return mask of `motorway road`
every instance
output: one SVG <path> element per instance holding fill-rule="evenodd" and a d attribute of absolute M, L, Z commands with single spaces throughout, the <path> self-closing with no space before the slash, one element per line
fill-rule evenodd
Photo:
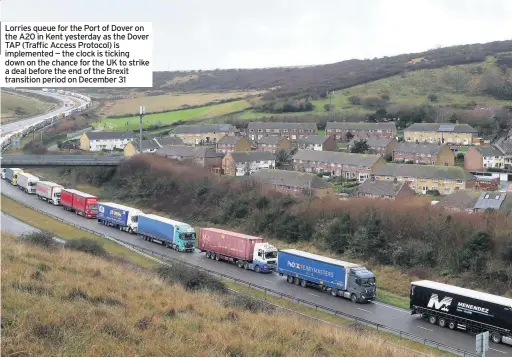
<path fill-rule="evenodd" d="M 199 266 L 265 287 L 280 292 L 334 309 L 378 323 L 470 352 L 475 352 L 475 336 L 464 332 L 454 331 L 434 325 L 422 320 L 416 316 L 411 316 L 409 311 L 378 302 L 366 304 L 355 304 L 346 299 L 333 297 L 328 293 L 311 288 L 305 288 L 288 284 L 285 278 L 274 274 L 258 274 L 252 271 L 246 271 L 226 262 L 209 260 L 205 258 L 204 253 L 180 253 L 164 248 L 158 244 L 144 241 L 136 235 L 132 235 L 98 224 L 96 220 L 89 220 L 63 210 L 62 207 L 52 205 L 39 200 L 33 195 L 26 194 L 15 187 L 3 181 L 1 185 L 1 191 L 31 206 L 48 213 L 58 216 L 64 220 L 148 249 L 161 252 L 173 257 L 181 258 Z M 486 356 L 512 357 L 512 347 L 504 344 L 497 345 L 490 342 L 490 350 L 486 352 Z"/>
<path fill-rule="evenodd" d="M 62 101 L 63 105 L 59 108 L 45 114 L 22 120 L 6 124 L 1 126 L 1 132 L 3 136 L 11 132 L 19 129 L 25 126 L 36 122 L 43 119 L 56 115 L 64 110 L 69 110 L 77 106 L 64 107 L 64 103 L 71 102 L 72 104 L 71 97 L 75 100 L 80 102 L 80 106 L 86 103 L 83 99 L 63 95 L 56 93 L 37 91 L 27 90 L 27 91 L 47 96 L 56 98 Z"/>

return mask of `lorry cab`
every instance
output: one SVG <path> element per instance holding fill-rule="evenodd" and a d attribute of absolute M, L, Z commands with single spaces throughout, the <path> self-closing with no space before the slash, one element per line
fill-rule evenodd
<path fill-rule="evenodd" d="M 60 205 L 60 200 L 61 192 L 63 188 L 64 187 L 55 187 L 52 192 L 52 196 L 51 200 L 54 205 Z"/>
<path fill-rule="evenodd" d="M 2 179 L 6 179 L 6 168 L 2 168 L 2 170 L 1 175 Z"/>
<path fill-rule="evenodd" d="M 140 214 L 141 216 L 142 212 L 142 211 L 135 209 L 127 208 L 128 210 L 128 217 L 127 224 L 129 229 L 127 230 L 131 233 L 137 233 L 138 231 L 138 219 Z"/>
<path fill-rule="evenodd" d="M 348 293 L 355 294 L 355 296 L 351 295 L 352 300 L 356 297 L 356 301 L 368 301 L 372 300 L 376 298 L 376 279 L 373 273 L 364 267 L 354 267 L 350 268 L 347 288 Z"/>
<path fill-rule="evenodd" d="M 277 268 L 278 251 L 276 247 L 270 244 L 266 243 L 257 243 L 254 245 L 253 262 L 254 265 L 259 265 L 263 272 L 275 271 Z"/>
<path fill-rule="evenodd" d="M 25 190 L 27 193 L 32 194 L 36 192 L 36 190 L 37 184 L 39 180 L 38 178 L 34 178 L 28 177 L 27 182 L 27 187 Z"/>
<path fill-rule="evenodd" d="M 194 228 L 187 224 L 176 225 L 176 235 L 178 247 L 183 249 L 185 251 L 194 251 L 195 249 L 196 237 L 196 233 Z"/>

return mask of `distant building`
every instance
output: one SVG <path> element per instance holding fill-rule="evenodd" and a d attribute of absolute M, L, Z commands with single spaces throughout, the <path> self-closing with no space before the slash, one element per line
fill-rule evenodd
<path fill-rule="evenodd" d="M 489 210 L 510 213 L 512 210 L 512 195 L 508 192 L 490 192 L 470 190 L 460 190 L 442 199 L 437 205 L 451 211 L 472 213 L 477 212 L 484 212 Z"/>
<path fill-rule="evenodd" d="M 299 139 L 298 146 L 299 149 L 304 149 L 320 151 L 337 151 L 337 142 L 333 136 L 321 135 L 311 135 L 309 136 L 305 136 Z"/>
<path fill-rule="evenodd" d="M 183 141 L 177 137 L 164 137 L 160 138 L 154 138 L 150 140 L 142 140 L 142 147 L 143 153 L 154 153 L 158 149 L 164 146 L 171 145 L 183 145 Z M 137 139 L 125 145 L 124 152 L 125 157 L 130 157 L 140 152 L 139 140 Z"/>
<path fill-rule="evenodd" d="M 281 150 L 285 150 L 288 152 L 290 152 L 292 148 L 292 142 L 285 137 L 276 135 L 269 135 L 258 140 L 257 145 L 257 151 L 265 151 L 275 153 Z"/>
<path fill-rule="evenodd" d="M 365 140 L 369 148 L 371 154 L 380 154 L 384 156 L 391 155 L 398 143 L 396 138 L 390 137 L 379 137 L 371 136 L 369 137 L 355 137 L 351 139 L 348 146 L 350 151 L 356 142 L 361 140 Z"/>
<path fill-rule="evenodd" d="M 246 152 L 235 152 L 227 153 L 222 160 L 222 169 L 225 175 L 236 176 L 242 176 L 252 174 L 261 169 L 271 169 L 276 167 L 276 158 L 275 153 L 258 151 L 248 151 Z"/>
<path fill-rule="evenodd" d="M 252 147 L 251 143 L 248 139 L 244 137 L 234 136 L 224 136 L 217 144 L 217 152 L 221 153 L 240 152 L 247 151 L 251 151 Z"/>
<path fill-rule="evenodd" d="M 477 137 L 478 131 L 469 125 L 468 124 L 432 123 L 415 123 L 404 130 L 404 141 L 408 142 L 429 143 L 437 143 L 459 145 L 473 145 L 473 139 Z"/>
<path fill-rule="evenodd" d="M 363 183 L 359 185 L 355 193 L 355 194 L 358 197 L 382 198 L 395 200 L 396 199 L 409 199 L 414 197 L 415 193 L 413 189 L 408 185 L 404 182 L 398 182 L 397 180 L 391 181 L 387 181 L 375 180 L 374 176 L 369 177 L 371 178 L 366 179 Z"/>
<path fill-rule="evenodd" d="M 258 143 L 263 138 L 270 135 L 278 135 L 286 138 L 294 143 L 300 138 L 304 136 L 317 134 L 317 127 L 316 123 L 304 123 L 282 122 L 249 122 L 247 130 L 247 134 L 250 139 Z"/>
<path fill-rule="evenodd" d="M 156 150 L 155 154 L 171 159 L 182 161 L 190 161 L 203 167 L 208 169 L 221 168 L 223 154 L 218 153 L 207 147 L 196 147 L 181 145 L 171 146 L 164 146 Z"/>
<path fill-rule="evenodd" d="M 469 171 L 482 171 L 489 168 L 498 168 L 500 169 L 505 167 L 505 154 L 499 150 L 496 146 L 489 146 L 487 147 L 472 147 L 464 156 L 464 168 Z"/>
<path fill-rule="evenodd" d="M 269 169 L 262 169 L 252 174 L 250 178 L 255 180 L 265 185 L 266 186 L 287 194 L 294 195 L 302 194 L 309 195 L 313 195 L 319 197 L 323 197 L 334 193 L 334 189 L 332 184 L 314 174 L 283 170 Z"/>
<path fill-rule="evenodd" d="M 419 164 L 454 166 L 455 162 L 454 154 L 448 145 L 434 144 L 422 144 L 403 142 L 397 145 L 393 152 L 393 161 L 398 162 L 409 162 Z"/>
<path fill-rule="evenodd" d="M 85 151 L 98 151 L 107 150 L 109 151 L 117 149 L 118 150 L 123 150 L 125 146 L 136 138 L 136 134 L 133 132 L 90 132 L 82 134 L 80 138 L 80 148 Z"/>
<path fill-rule="evenodd" d="M 229 124 L 202 124 L 200 125 L 180 125 L 169 133 L 172 136 L 176 136 L 182 139 L 185 144 L 192 145 L 202 145 L 215 144 L 225 136 L 235 136 L 237 132 L 236 128 Z"/>
<path fill-rule="evenodd" d="M 394 138 L 397 134 L 396 126 L 394 122 L 381 122 L 377 123 L 357 122 L 327 122 L 326 127 L 326 135 L 333 136 L 336 140 L 344 142 L 347 141 L 347 134 L 357 137 L 383 137 Z"/>

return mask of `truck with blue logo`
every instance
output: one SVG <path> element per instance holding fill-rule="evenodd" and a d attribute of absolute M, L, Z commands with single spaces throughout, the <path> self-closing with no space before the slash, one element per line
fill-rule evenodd
<path fill-rule="evenodd" d="M 302 251 L 293 249 L 279 250 L 278 273 L 282 276 L 287 276 L 287 282 L 303 286 L 301 287 L 315 286 L 320 288 L 325 291 L 330 291 L 333 296 L 339 296 L 351 299 L 352 302 L 367 302 L 376 299 L 376 280 L 374 274 L 363 266 Z"/>
<path fill-rule="evenodd" d="M 194 252 L 195 250 L 196 233 L 194 228 L 188 224 L 152 214 L 142 214 L 139 216 L 138 231 L 144 240 L 149 241 L 156 241 L 168 248 L 181 252 Z"/>
<path fill-rule="evenodd" d="M 242 268 L 260 273 L 267 273 L 275 271 L 277 267 L 278 251 L 276 247 L 270 244 L 264 242 L 263 238 L 215 228 L 199 228 L 198 247 L 202 252 L 206 252 L 206 257 L 215 260 L 222 260 L 231 262 Z"/>
<path fill-rule="evenodd" d="M 123 205 L 109 202 L 98 202 L 97 221 L 101 224 L 117 228 L 122 231 L 125 231 L 131 234 L 138 232 L 138 221 L 139 217 L 142 213 L 140 210 Z"/>

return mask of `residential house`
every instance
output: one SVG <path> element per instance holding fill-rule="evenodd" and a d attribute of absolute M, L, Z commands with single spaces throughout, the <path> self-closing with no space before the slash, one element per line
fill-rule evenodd
<path fill-rule="evenodd" d="M 221 168 L 223 154 L 218 153 L 207 147 L 195 147 L 183 145 L 170 145 L 168 146 L 163 146 L 155 151 L 156 155 L 164 156 L 170 159 L 173 159 L 181 161 L 190 161 L 203 167 L 208 169 Z"/>
<path fill-rule="evenodd" d="M 281 150 L 285 150 L 288 152 L 290 152 L 292 148 L 292 142 L 285 137 L 276 135 L 271 135 L 262 138 L 257 141 L 257 151 L 266 151 L 270 152 L 275 153 Z"/>
<path fill-rule="evenodd" d="M 404 130 L 404 141 L 408 142 L 429 143 L 437 143 L 459 145 L 473 145 L 473 139 L 478 136 L 478 131 L 469 125 L 467 124 L 454 124 L 446 123 L 442 124 L 438 123 L 415 123 Z"/>
<path fill-rule="evenodd" d="M 261 169 L 268 169 L 275 168 L 276 164 L 276 158 L 275 153 L 259 151 L 247 151 L 245 152 L 235 152 L 227 153 L 222 160 L 222 169 L 225 175 L 240 176 L 251 174 Z"/>
<path fill-rule="evenodd" d="M 488 168 L 505 168 L 505 156 L 503 152 L 495 146 L 488 146 L 486 147 L 472 147 L 464 156 L 464 168 L 469 171 L 482 171 Z"/>
<path fill-rule="evenodd" d="M 238 136 L 226 136 L 221 138 L 217 145 L 217 152 L 224 153 L 237 152 L 250 151 L 252 150 L 252 146 L 250 142 L 247 138 Z"/>
<path fill-rule="evenodd" d="M 395 147 L 397 146 L 398 142 L 396 138 L 390 137 L 381 137 L 372 136 L 368 137 L 353 137 L 350 141 L 348 145 L 349 151 L 353 147 L 356 142 L 362 140 L 366 140 L 366 144 L 368 145 L 370 153 L 375 154 L 379 154 L 384 156 L 391 155 Z"/>
<path fill-rule="evenodd" d="M 298 148 L 303 149 L 322 151 L 337 151 L 337 142 L 333 136 L 321 135 L 308 135 L 310 136 L 305 136 L 300 139 L 298 143 Z"/>
<path fill-rule="evenodd" d="M 142 140 L 142 149 L 143 153 L 154 153 L 158 149 L 164 146 L 173 145 L 183 145 L 183 141 L 177 137 L 163 137 L 159 138 L 154 138 L 150 140 Z M 130 157 L 140 152 L 139 140 L 137 139 L 125 145 L 124 152 L 124 157 Z"/>
<path fill-rule="evenodd" d="M 324 197 L 334 193 L 334 189 L 332 184 L 314 174 L 308 173 L 303 173 L 295 171 L 268 169 L 261 169 L 253 174 L 249 177 L 269 187 L 288 194 L 295 195 L 299 194 L 312 195 L 319 197 Z"/>
<path fill-rule="evenodd" d="M 503 152 L 504 160 L 504 168 L 507 169 L 512 169 L 512 142 L 510 141 L 505 141 L 494 145 L 502 154 Z"/>
<path fill-rule="evenodd" d="M 453 166 L 455 163 L 455 157 L 453 152 L 448 145 L 444 144 L 418 143 L 402 142 L 397 145 L 393 152 L 393 161 L 398 162 L 407 162 L 423 164 L 438 165 Z"/>
<path fill-rule="evenodd" d="M 202 145 L 215 144 L 222 138 L 225 136 L 235 136 L 237 132 L 236 128 L 229 124 L 202 124 L 200 125 L 180 125 L 170 132 L 169 134 L 181 138 L 185 144 L 194 145 Z"/>
<path fill-rule="evenodd" d="M 326 127 L 326 134 L 333 137 L 339 141 L 347 141 L 347 134 L 357 137 L 382 137 L 395 138 L 397 135 L 397 130 L 394 122 L 380 122 L 376 123 L 358 122 L 327 122 Z"/>
<path fill-rule="evenodd" d="M 126 145 L 130 142 L 134 140 L 137 136 L 134 132 L 90 132 L 82 134 L 80 138 L 80 148 L 85 151 L 92 151 L 113 150 L 115 149 L 119 150 L 123 150 Z"/>
<path fill-rule="evenodd" d="M 256 142 L 259 142 L 261 138 L 271 135 L 278 135 L 286 138 L 295 144 L 300 137 L 317 134 L 317 127 L 316 123 L 269 122 L 249 122 L 247 130 L 247 134 L 250 139 Z"/>
<path fill-rule="evenodd" d="M 376 169 L 374 173 L 377 180 L 382 180 L 404 182 L 408 183 L 415 192 L 419 194 L 425 194 L 429 191 L 437 190 L 442 195 L 447 195 L 457 190 L 464 189 L 474 188 L 476 184 L 476 177 L 462 168 L 457 166 L 441 166 L 414 164 L 406 164 L 389 163 Z"/>
<path fill-rule="evenodd" d="M 512 195 L 508 192 L 492 192 L 469 190 L 460 190 L 447 196 L 440 201 L 436 205 L 450 211 L 459 212 L 466 212 L 471 213 L 480 212 L 484 212 L 488 210 L 492 210 L 510 213 L 512 210 Z"/>
<path fill-rule="evenodd" d="M 370 178 L 366 179 L 363 183 L 359 185 L 355 193 L 355 194 L 358 197 L 382 198 L 395 200 L 396 199 L 409 199 L 414 197 L 415 193 L 413 189 L 408 185 L 404 182 L 393 181 L 389 181 L 375 180 L 375 176 L 371 176 Z"/>
<path fill-rule="evenodd" d="M 325 172 L 348 179 L 356 179 L 361 182 L 368 178 L 378 167 L 386 165 L 386 161 L 379 155 L 356 154 L 340 152 L 320 151 L 300 149 L 293 157 L 293 168 L 297 171 L 314 172 L 318 173 Z"/>

